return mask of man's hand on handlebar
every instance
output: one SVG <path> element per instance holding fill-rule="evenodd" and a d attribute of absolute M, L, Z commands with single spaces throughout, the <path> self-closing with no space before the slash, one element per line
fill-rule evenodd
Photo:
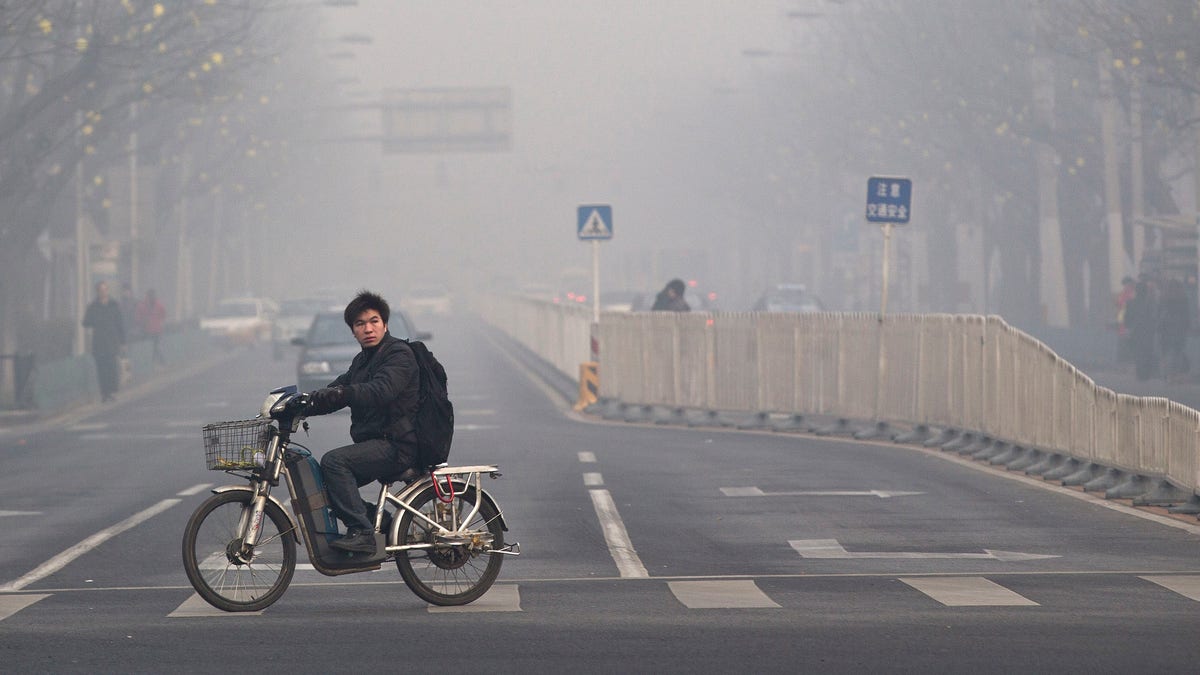
<path fill-rule="evenodd" d="M 293 416 L 304 416 L 311 405 L 311 398 L 309 393 L 300 393 L 287 400 L 286 407 L 287 412 Z"/>
<path fill-rule="evenodd" d="M 341 385 L 314 390 L 306 395 L 310 401 L 305 412 L 311 414 L 325 414 L 344 407 L 347 403 L 347 392 Z"/>

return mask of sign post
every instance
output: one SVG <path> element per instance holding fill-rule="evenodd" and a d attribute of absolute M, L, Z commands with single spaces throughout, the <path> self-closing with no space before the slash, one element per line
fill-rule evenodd
<path fill-rule="evenodd" d="M 598 361 L 598 334 L 600 289 L 599 284 L 599 242 L 612 239 L 613 235 L 612 209 L 610 205 L 580 205 L 577 210 L 577 236 L 582 241 L 590 241 L 592 249 L 592 290 L 593 310 L 590 343 L 592 361 Z"/>
<path fill-rule="evenodd" d="M 868 178 L 866 209 L 866 218 L 868 222 L 882 224 L 884 239 L 880 319 L 886 314 L 889 281 L 890 242 L 893 225 L 907 224 L 910 219 L 912 186 L 910 178 L 876 177 Z"/>

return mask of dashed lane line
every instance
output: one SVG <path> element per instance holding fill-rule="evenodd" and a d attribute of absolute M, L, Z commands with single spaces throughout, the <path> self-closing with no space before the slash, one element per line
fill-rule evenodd
<path fill-rule="evenodd" d="M 197 594 L 193 594 L 167 616 L 167 618 L 192 618 L 252 616 L 262 616 L 263 610 L 248 612 L 226 612 L 211 605 Z"/>
<path fill-rule="evenodd" d="M 603 486 L 604 484 L 602 474 L 593 472 L 583 473 L 583 479 L 585 486 L 592 487 Z"/>
<path fill-rule="evenodd" d="M 630 540 L 626 529 L 609 492 L 604 489 L 591 489 L 589 493 L 601 525 L 603 534 L 615 563 L 622 578 L 645 578 L 649 576 Z"/>
<path fill-rule="evenodd" d="M 589 451 L 582 451 L 577 454 L 579 462 L 584 463 L 596 463 L 597 459 L 594 453 Z"/>
<path fill-rule="evenodd" d="M 782 608 L 779 604 L 770 599 L 752 580 L 715 580 L 711 581 L 668 581 L 668 587 L 677 600 L 690 609 L 739 608 Z"/>
<path fill-rule="evenodd" d="M 201 492 L 202 492 L 213 485 L 210 483 L 201 483 L 193 486 L 179 492 L 178 492 L 176 496 L 186 497 L 187 496 L 192 496 Z"/>
<path fill-rule="evenodd" d="M 900 581 L 917 590 L 946 606 L 956 607 L 973 606 L 1038 606 L 1040 604 L 983 577 L 961 576 L 959 577 L 925 577 L 917 578 L 901 577 Z"/>
<path fill-rule="evenodd" d="M 1156 584 L 1192 600 L 1200 601 L 1200 576 L 1192 575 L 1185 576 L 1147 575 L 1139 578 Z"/>
<path fill-rule="evenodd" d="M 92 535 L 48 560 L 38 567 L 18 579 L 0 587 L 0 592 L 17 591 L 60 570 L 74 560 L 118 534 L 134 527 L 154 516 L 180 503 L 181 499 L 166 499 L 118 523 Z"/>
<path fill-rule="evenodd" d="M 30 594 L 28 595 L 0 595 L 0 621 L 1 621 L 29 606 L 49 596 L 49 594 Z"/>
<path fill-rule="evenodd" d="M 439 606 L 429 605 L 426 610 L 430 613 L 466 613 L 489 612 L 521 612 L 519 587 L 515 584 L 495 584 L 485 594 L 478 599 L 466 605 L 456 606 Z"/>

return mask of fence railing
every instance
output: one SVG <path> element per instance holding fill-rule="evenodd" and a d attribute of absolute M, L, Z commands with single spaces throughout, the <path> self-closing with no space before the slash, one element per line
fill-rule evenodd
<path fill-rule="evenodd" d="M 599 324 L 601 397 L 632 404 L 733 411 L 823 415 L 971 431 L 1028 448 L 1035 448 L 1171 482 L 1194 493 L 1200 485 L 1200 412 L 1164 398 L 1127 396 L 1100 386 L 1038 340 L 991 315 L 897 315 L 883 318 L 864 313 L 778 314 L 755 313 L 604 313 Z M 589 314 L 585 309 L 520 298 L 496 297 L 485 308 L 484 317 L 570 377 L 577 377 L 578 364 L 589 359 Z"/>

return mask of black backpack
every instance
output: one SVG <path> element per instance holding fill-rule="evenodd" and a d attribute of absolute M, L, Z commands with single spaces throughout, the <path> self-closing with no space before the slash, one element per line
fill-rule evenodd
<path fill-rule="evenodd" d="M 448 397 L 446 371 L 422 341 L 406 341 L 413 353 L 419 369 L 419 404 L 413 420 L 418 451 L 418 460 L 420 469 L 446 462 L 452 441 L 454 426 L 453 406 Z"/>

